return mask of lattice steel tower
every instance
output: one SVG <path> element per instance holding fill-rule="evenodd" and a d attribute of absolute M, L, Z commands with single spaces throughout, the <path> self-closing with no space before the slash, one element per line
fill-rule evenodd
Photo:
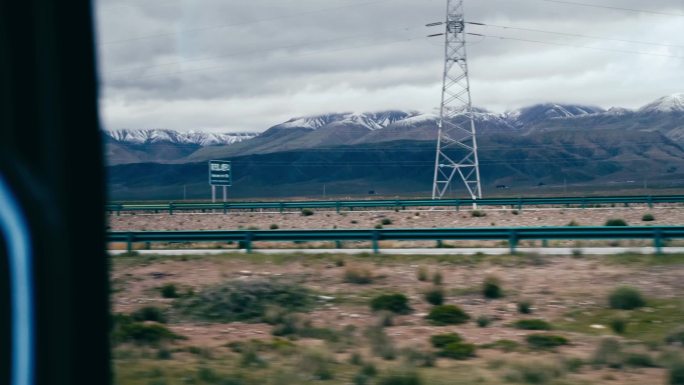
<path fill-rule="evenodd" d="M 482 197 L 477 149 L 476 132 L 472 109 L 466 55 L 466 38 L 463 5 L 463 0 L 447 0 L 447 15 L 446 22 L 433 24 L 445 24 L 445 60 L 439 122 L 432 199 L 441 199 L 446 193 L 453 178 L 458 174 L 463 181 L 469 193 L 474 200 Z"/>

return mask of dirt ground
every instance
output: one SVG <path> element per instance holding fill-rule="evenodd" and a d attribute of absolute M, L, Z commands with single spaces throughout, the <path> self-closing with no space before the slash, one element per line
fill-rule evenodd
<path fill-rule="evenodd" d="M 129 313 L 144 306 L 169 307 L 174 300 L 161 298 L 158 288 L 168 282 L 198 292 L 204 287 L 228 280 L 293 279 L 311 289 L 319 298 L 318 305 L 305 315 L 314 325 L 337 330 L 353 324 L 359 331 L 378 323 L 378 316 L 369 309 L 368 302 L 372 296 L 385 292 L 403 293 L 408 296 L 413 313 L 395 317 L 394 325 L 384 329 L 399 348 L 429 349 L 429 335 L 456 331 L 469 342 L 479 346 L 501 340 L 512 340 L 524 345 L 524 336 L 534 332 L 512 328 L 511 323 L 524 318 L 540 318 L 550 322 L 557 328 L 554 332 L 569 339 L 572 343 L 553 352 L 507 353 L 489 349 L 479 349 L 476 358 L 468 361 L 468 371 L 482 373 L 480 383 L 491 384 L 505 383 L 494 363 L 538 359 L 551 362 L 573 356 L 589 361 L 603 335 L 615 336 L 606 322 L 598 324 L 589 315 L 605 310 L 607 294 L 618 285 L 628 285 L 638 288 L 647 298 L 666 303 L 662 308 L 647 308 L 636 311 L 661 313 L 673 307 L 680 313 L 676 317 L 663 313 L 660 326 L 670 329 L 683 324 L 684 304 L 684 259 L 661 264 L 647 257 L 623 264 L 614 258 L 562 257 L 484 257 L 480 260 L 432 257 L 388 256 L 383 257 L 227 255 L 207 257 L 114 257 L 112 267 L 112 309 L 118 313 Z M 170 322 L 170 330 L 187 337 L 178 346 L 197 346 L 224 352 L 226 343 L 255 339 L 272 340 L 272 326 L 264 323 L 210 323 Z M 475 322 L 454 326 L 434 326 L 424 319 L 430 308 L 422 294 L 434 284 L 417 280 L 418 269 L 442 273 L 446 303 L 461 306 L 473 319 L 487 315 L 493 322 L 487 327 L 478 327 Z M 666 373 L 664 368 L 646 368 L 623 370 L 583 367 L 580 371 L 564 374 L 564 384 L 664 384 Z M 503 299 L 490 300 L 483 298 L 480 286 L 487 275 L 500 278 L 506 295 Z M 367 269 L 374 277 L 373 282 L 365 285 L 346 283 L 342 277 L 349 268 Z M 654 213 L 657 218 L 666 216 L 665 210 L 616 210 L 627 220 L 638 218 L 646 211 Z M 173 221 L 196 217 L 203 220 L 197 227 L 208 226 L 222 216 L 196 215 L 174 216 Z M 615 337 L 634 346 L 656 346 L 638 336 Z M 523 300 L 532 301 L 532 315 L 519 314 L 516 304 Z M 132 219 L 142 226 L 150 226 L 155 216 L 137 216 L 120 220 Z M 277 218 L 300 218 L 292 215 L 261 217 L 256 214 L 240 214 L 246 216 L 253 215 L 264 223 Z M 358 213 L 344 217 L 373 222 L 373 214 Z M 603 221 L 607 216 L 584 212 L 584 220 Z M 123 360 L 117 366 L 122 378 L 126 378 L 128 368 Z M 451 368 L 451 360 L 440 359 L 436 368 Z M 506 218 L 513 215 L 503 212 L 492 212 L 489 217 Z M 298 345 L 317 345 L 321 341 L 297 340 Z M 446 213 L 435 216 L 441 221 L 459 214 Z M 389 218 L 406 218 L 406 214 L 386 213 Z M 535 216 L 541 213 L 528 212 L 516 217 Z M 431 369 L 425 369 L 426 375 L 430 378 Z"/>
<path fill-rule="evenodd" d="M 573 222 L 578 225 L 591 226 L 601 226 L 609 219 L 622 219 L 631 225 L 678 225 L 684 223 L 684 206 L 670 205 L 651 208 L 644 206 L 581 209 L 555 208 L 512 210 L 507 208 L 479 210 L 487 215 L 475 218 L 470 210 L 446 211 L 417 210 L 372 212 L 356 211 L 344 211 L 339 214 L 333 211 L 316 211 L 310 216 L 304 216 L 297 212 L 274 213 L 264 212 L 206 213 L 142 214 L 144 213 L 113 215 L 109 215 L 109 228 L 114 231 L 133 230 L 143 231 L 164 230 L 219 230 L 242 229 L 269 229 L 274 224 L 280 229 L 363 229 L 372 228 L 381 223 L 382 219 L 389 219 L 391 223 L 382 226 L 386 228 L 431 228 L 474 227 L 555 226 L 563 226 Z M 655 220 L 647 222 L 642 221 L 642 217 L 648 213 L 652 214 Z"/>

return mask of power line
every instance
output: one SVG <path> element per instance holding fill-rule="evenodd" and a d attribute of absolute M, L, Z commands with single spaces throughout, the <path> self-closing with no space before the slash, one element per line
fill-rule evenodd
<path fill-rule="evenodd" d="M 174 32 L 154 34 L 140 36 L 124 39 L 105 41 L 99 45 L 102 46 L 137 41 L 165 37 L 176 37 L 180 33 L 191 33 L 217 29 L 228 28 L 252 24 L 279 20 L 283 19 L 299 17 L 300 16 L 354 7 L 359 7 L 373 5 L 393 1 L 391 0 L 377 0 L 368 2 L 349 4 L 294 13 L 275 17 L 248 21 L 230 24 L 226 24 L 210 26 L 189 28 Z"/>
<path fill-rule="evenodd" d="M 478 22 L 467 22 L 465 23 L 477 26 L 485 26 L 497 28 L 524 31 L 552 34 L 564 36 L 576 37 L 600 40 L 623 42 L 637 44 L 656 46 L 680 48 L 684 48 L 684 45 L 668 44 L 652 42 L 641 41 L 622 39 L 580 34 L 544 30 L 509 26 L 498 25 Z"/>
<path fill-rule="evenodd" d="M 611 52 L 628 54 L 652 56 L 684 59 L 684 56 L 680 56 L 647 52 L 625 50 L 617 49 L 594 47 L 565 43 L 561 43 L 544 41 L 510 37 L 494 35 L 490 35 L 475 33 L 468 33 L 468 35 L 485 37 L 488 38 L 495 38 L 505 40 L 509 40 L 527 42 L 550 45 L 562 46 L 578 48 Z"/>
<path fill-rule="evenodd" d="M 638 9 L 622 7 L 613 6 L 601 5 L 586 3 L 577 2 L 564 0 L 537 0 L 544 2 L 579 6 L 605 9 L 627 11 L 627 12 L 640 13 L 653 14 L 658 15 L 675 16 L 684 17 L 684 14 L 678 13 L 671 13 L 667 12 Z"/>
<path fill-rule="evenodd" d="M 151 65 L 117 69 L 115 70 L 107 71 L 107 74 L 123 72 L 143 71 L 149 69 L 166 66 L 179 65 L 198 62 L 237 56 L 253 54 L 278 50 L 302 48 L 314 45 L 323 44 L 358 38 L 369 37 L 373 37 L 377 35 L 377 32 L 385 32 L 408 31 L 419 27 L 405 27 L 401 28 L 378 31 L 372 34 L 361 34 L 342 37 L 305 43 L 288 45 L 264 49 L 263 48 L 239 52 L 228 53 L 223 55 L 207 56 L 200 58 L 185 60 L 180 60 L 173 62 L 162 63 Z"/>

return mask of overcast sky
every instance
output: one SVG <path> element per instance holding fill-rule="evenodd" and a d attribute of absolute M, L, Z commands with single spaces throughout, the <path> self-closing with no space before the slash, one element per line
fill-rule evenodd
<path fill-rule="evenodd" d="M 426 34 L 442 32 L 443 27 L 426 28 L 425 23 L 444 20 L 445 0 L 96 0 L 102 117 L 105 128 L 163 128 L 225 132 L 260 131 L 291 118 L 329 112 L 355 112 L 406 109 L 430 112 L 439 105 L 443 60 L 443 37 L 426 38 Z M 549 0 L 465 0 L 466 20 L 487 23 L 490 27 L 468 26 L 468 32 L 557 44 L 545 44 L 469 36 L 468 54 L 473 104 L 499 112 L 541 102 L 559 102 L 637 108 L 661 96 L 684 91 L 684 0 L 567 0 L 571 2 L 647 10 L 651 13 L 589 7 Z M 654 43 L 644 44 L 498 28 L 504 26 Z M 642 55 L 614 51 L 637 51 Z"/>

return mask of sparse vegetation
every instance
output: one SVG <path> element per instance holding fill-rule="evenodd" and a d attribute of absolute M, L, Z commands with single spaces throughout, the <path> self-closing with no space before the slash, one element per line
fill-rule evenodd
<path fill-rule="evenodd" d="M 481 315 L 483 316 L 479 316 L 476 320 L 477 326 L 483 328 L 489 326 L 491 323 L 491 318 L 485 315 Z"/>
<path fill-rule="evenodd" d="M 174 333 L 164 326 L 157 323 L 149 323 L 137 322 L 130 317 L 122 314 L 118 314 L 113 317 L 112 339 L 115 344 L 127 342 L 142 345 L 148 345 L 157 346 L 162 343 L 169 342 L 185 338 L 175 333 Z"/>
<path fill-rule="evenodd" d="M 530 347 L 538 349 L 551 349 L 559 346 L 566 345 L 569 343 L 567 339 L 561 336 L 548 334 L 531 334 L 526 337 L 526 341 Z"/>
<path fill-rule="evenodd" d="M 443 284 L 443 276 L 441 272 L 437 271 L 436 270 L 433 274 L 432 279 L 433 284 L 438 286 Z"/>
<path fill-rule="evenodd" d="M 527 300 L 524 300 L 517 303 L 517 308 L 519 313 L 524 314 L 531 314 L 532 312 L 531 302 Z"/>
<path fill-rule="evenodd" d="M 396 293 L 391 294 L 385 294 L 374 297 L 370 302 L 370 306 L 373 311 L 378 311 L 385 310 L 390 311 L 397 314 L 406 314 L 410 313 L 412 309 L 410 307 L 408 303 L 408 298 L 404 294 Z"/>
<path fill-rule="evenodd" d="M 442 305 L 444 301 L 444 292 L 442 288 L 438 287 L 433 287 L 425 292 L 424 295 L 426 301 L 431 304 L 436 306 L 438 305 Z"/>
<path fill-rule="evenodd" d="M 166 323 L 167 321 L 166 317 L 162 309 L 152 306 L 146 306 L 135 311 L 131 314 L 131 318 L 136 321 L 152 321 L 160 323 Z"/>
<path fill-rule="evenodd" d="M 504 295 L 503 291 L 501 287 L 501 283 L 499 278 L 494 276 L 489 276 L 485 278 L 483 283 L 483 287 L 482 291 L 485 298 L 491 299 L 495 299 L 502 298 Z"/>
<path fill-rule="evenodd" d="M 387 374 L 378 379 L 377 385 L 423 385 L 423 380 L 416 371 L 405 371 L 403 372 L 395 372 Z"/>
<path fill-rule="evenodd" d="M 646 302 L 639 291 L 633 287 L 623 286 L 615 289 L 610 293 L 609 302 L 610 307 L 614 309 L 629 310 L 645 306 Z"/>
<path fill-rule="evenodd" d="M 504 380 L 508 382 L 531 384 L 548 384 L 558 378 L 563 376 L 563 370 L 557 365 L 544 362 L 521 362 L 523 361 L 512 364 L 504 374 Z"/>
<path fill-rule="evenodd" d="M 617 218 L 613 218 L 607 220 L 604 225 L 607 226 L 628 226 L 627 222 L 625 220 Z"/>
<path fill-rule="evenodd" d="M 344 282 L 358 284 L 369 284 L 373 282 L 373 275 L 369 269 L 361 267 L 354 266 L 350 266 L 345 269 L 344 276 Z"/>
<path fill-rule="evenodd" d="M 271 224 L 269 227 L 269 229 L 274 230 L 279 229 L 279 226 L 276 224 Z"/>
<path fill-rule="evenodd" d="M 610 321 L 610 326 L 614 333 L 621 335 L 625 333 L 627 325 L 627 321 L 623 318 L 615 318 Z"/>
<path fill-rule="evenodd" d="M 386 334 L 384 328 L 377 326 L 370 326 L 364 333 L 370 345 L 373 354 L 386 360 L 392 360 L 396 358 L 397 354 L 393 340 Z"/>
<path fill-rule="evenodd" d="M 647 222 L 654 221 L 655 219 L 654 215 L 650 213 L 647 213 L 643 215 L 641 219 L 642 221 Z"/>
<path fill-rule="evenodd" d="M 264 316 L 267 309 L 274 306 L 289 311 L 303 311 L 311 306 L 312 300 L 309 290 L 299 285 L 283 281 L 275 280 L 268 281 L 262 280 L 251 280 L 247 281 L 231 280 L 219 284 L 206 287 L 200 291 L 194 296 L 177 300 L 174 306 L 182 315 L 201 320 L 225 322 L 253 320 L 261 320 Z"/>
<path fill-rule="evenodd" d="M 679 344 L 680 346 L 684 346 L 684 326 L 680 326 L 666 336 L 665 341 L 668 344 L 674 345 L 675 344 Z"/>
<path fill-rule="evenodd" d="M 667 380 L 669 385 L 684 385 L 684 361 L 678 361 L 672 365 L 668 370 Z"/>
<path fill-rule="evenodd" d="M 448 333 L 442 334 L 434 335 L 430 337 L 430 342 L 434 348 L 442 348 L 452 343 L 458 343 L 463 341 L 462 337 L 456 333 Z"/>
<path fill-rule="evenodd" d="M 310 209 L 306 209 L 306 208 L 301 210 L 301 215 L 304 216 L 310 216 L 314 215 L 314 211 Z"/>
<path fill-rule="evenodd" d="M 161 296 L 164 298 L 178 298 L 179 296 L 177 288 L 175 284 L 171 283 L 167 283 L 159 288 Z"/>
<path fill-rule="evenodd" d="M 519 320 L 514 323 L 514 326 L 519 329 L 528 330 L 551 330 L 552 326 L 547 321 L 540 319 L 522 319 L 524 320 Z"/>
<path fill-rule="evenodd" d="M 486 212 L 485 212 L 481 210 L 474 210 L 472 211 L 471 212 L 471 216 L 474 217 L 485 217 L 487 215 Z"/>
<path fill-rule="evenodd" d="M 443 349 L 438 352 L 438 356 L 454 359 L 460 360 L 464 360 L 475 356 L 475 352 L 476 348 L 475 345 L 461 342 L 453 342 L 443 347 Z"/>
<path fill-rule="evenodd" d="M 380 223 L 382 225 L 391 225 L 393 223 L 391 219 L 387 218 L 383 218 Z"/>
<path fill-rule="evenodd" d="M 432 308 L 426 318 L 430 320 L 433 324 L 440 325 L 459 324 L 467 322 L 471 317 L 466 313 L 459 307 L 454 305 L 440 305 Z"/>
<path fill-rule="evenodd" d="M 426 266 L 419 266 L 416 272 L 416 276 L 418 280 L 424 282 L 428 280 L 428 276 L 429 274 L 428 270 Z"/>

